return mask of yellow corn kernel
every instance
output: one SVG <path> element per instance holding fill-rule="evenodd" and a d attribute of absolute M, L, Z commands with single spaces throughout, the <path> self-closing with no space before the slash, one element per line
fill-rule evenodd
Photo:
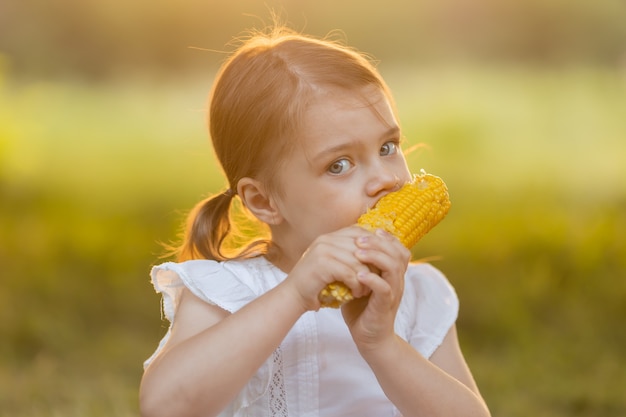
<path fill-rule="evenodd" d="M 421 174 L 414 177 L 413 181 L 404 185 L 400 190 L 388 194 L 379 200 L 376 205 L 361 216 L 356 223 L 368 230 L 383 229 L 397 237 L 406 248 L 411 248 L 426 234 L 445 217 L 449 210 L 451 205 L 447 188 L 442 179 L 436 176 L 426 173 L 422 170 Z M 319 296 L 322 307 L 331 307 L 336 308 L 353 299 L 352 293 L 346 285 L 338 281 L 330 284 L 323 289 Z"/>

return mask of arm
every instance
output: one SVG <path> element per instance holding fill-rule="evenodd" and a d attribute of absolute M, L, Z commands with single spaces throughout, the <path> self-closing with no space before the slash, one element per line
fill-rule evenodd
<path fill-rule="evenodd" d="M 394 333 L 395 316 L 403 293 L 404 275 L 411 253 L 394 237 L 378 230 L 375 236 L 356 242 L 360 249 L 356 254 L 361 261 L 374 266 L 381 274 L 369 273 L 360 276 L 361 283 L 371 289 L 371 297 L 347 303 L 341 310 L 359 351 L 374 372 L 384 392 L 405 417 L 414 416 L 465 416 L 488 417 L 489 412 L 477 388 L 460 350 L 454 325 L 448 332 L 442 343 L 429 360 L 425 358 L 408 343 Z"/>
<path fill-rule="evenodd" d="M 147 369 L 142 379 L 140 391 L 140 405 L 143 416 L 215 416 L 229 404 L 252 376 L 277 347 L 304 310 L 296 301 L 297 297 L 289 294 L 290 286 L 278 286 L 244 307 L 235 314 L 231 314 L 215 306 L 207 304 L 186 290 L 179 305 L 170 338 L 161 353 Z"/>
<path fill-rule="evenodd" d="M 177 309 L 170 337 L 159 356 L 151 363 L 144 374 L 140 390 L 140 406 L 144 417 L 173 416 L 209 416 L 218 414 L 231 402 L 263 363 L 280 344 L 293 325 L 304 312 L 319 309 L 318 293 L 329 283 L 338 280 L 345 282 L 356 296 L 364 295 L 365 288 L 358 283 L 357 272 L 368 269 L 354 258 L 355 237 L 370 233 L 358 227 L 351 227 L 316 239 L 281 284 L 232 314 L 199 299 L 186 289 Z"/>
<path fill-rule="evenodd" d="M 490 415 L 487 407 L 480 394 L 459 347 L 455 327 L 451 327 L 442 344 L 432 356 L 430 361 L 425 358 L 404 340 L 397 336 L 377 348 L 369 350 L 361 350 L 361 353 L 371 367 L 387 396 L 405 416 L 467 416 L 486 417 Z"/>

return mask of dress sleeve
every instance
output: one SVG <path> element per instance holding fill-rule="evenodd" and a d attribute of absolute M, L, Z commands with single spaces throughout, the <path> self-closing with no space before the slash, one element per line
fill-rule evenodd
<path fill-rule="evenodd" d="M 259 295 L 246 284 L 247 273 L 245 269 L 238 271 L 224 263 L 208 260 L 194 260 L 181 263 L 169 262 L 153 267 L 151 271 L 152 282 L 157 293 L 161 293 L 163 297 L 163 314 L 171 322 L 174 316 L 180 297 L 183 288 L 187 288 L 196 296 L 206 302 L 217 306 L 231 313 L 236 311 L 251 301 Z"/>
<path fill-rule="evenodd" d="M 143 363 L 145 369 L 161 350 L 169 338 L 171 327 L 175 319 L 176 311 L 184 288 L 188 289 L 195 295 L 205 302 L 212 304 L 232 313 L 255 298 L 255 294 L 249 287 L 242 283 L 240 277 L 222 263 L 210 260 L 194 260 L 181 263 L 167 262 L 153 267 L 150 274 L 152 283 L 157 293 L 162 295 L 162 317 L 170 321 L 170 328 L 159 344 L 158 348 L 150 358 Z"/>
<path fill-rule="evenodd" d="M 152 268 L 150 276 L 156 292 L 162 294 L 162 316 L 170 322 L 170 326 L 166 334 L 159 343 L 155 352 L 144 363 L 144 370 L 153 361 L 163 348 L 170 336 L 172 326 L 176 318 L 176 311 L 184 288 L 188 289 L 201 300 L 233 313 L 260 295 L 247 284 L 253 279 L 245 268 L 225 263 L 208 260 L 194 260 L 181 263 L 167 262 Z M 273 356 L 271 356 L 260 368 L 240 393 L 231 405 L 233 412 L 244 409 L 261 396 L 268 386 L 273 372 Z"/>
<path fill-rule="evenodd" d="M 408 328 L 406 340 L 420 352 L 424 357 L 429 358 L 439 346 L 457 319 L 459 308 L 459 301 L 454 289 L 447 279 L 444 274 L 430 264 L 410 264 L 405 280 L 405 291 L 400 310 L 400 318 L 404 320 Z"/>

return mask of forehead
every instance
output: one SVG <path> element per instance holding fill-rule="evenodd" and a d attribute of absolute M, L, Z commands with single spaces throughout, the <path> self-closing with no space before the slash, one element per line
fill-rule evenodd
<path fill-rule="evenodd" d="M 361 90 L 353 91 L 336 88 L 317 92 L 311 101 L 303 117 L 299 138 L 301 145 L 307 150 L 312 152 L 319 147 L 327 146 L 339 141 L 349 141 L 364 138 L 377 136 L 398 125 L 391 105 L 388 98 L 378 87 L 367 87 Z"/>

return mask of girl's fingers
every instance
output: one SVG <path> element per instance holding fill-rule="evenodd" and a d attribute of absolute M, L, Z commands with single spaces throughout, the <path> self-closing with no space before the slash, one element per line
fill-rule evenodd
<path fill-rule="evenodd" d="M 361 283 L 371 289 L 372 293 L 376 294 L 377 297 L 389 298 L 392 297 L 392 289 L 389 283 L 377 274 L 372 272 L 365 272 L 358 275 L 358 278 Z"/>
<path fill-rule="evenodd" d="M 359 346 L 374 345 L 380 341 L 393 334 L 395 314 L 397 303 L 396 299 L 397 295 L 389 282 L 388 282 L 376 274 L 370 272 L 358 275 L 363 285 L 371 289 L 371 293 L 368 297 L 355 300 L 342 306 L 342 313 L 345 320 L 355 341 Z"/>
<path fill-rule="evenodd" d="M 385 271 L 394 275 L 401 274 L 403 275 L 405 271 L 411 256 L 410 251 L 401 244 L 400 241 L 390 234 L 382 230 L 378 229 L 375 233 L 367 236 L 363 236 L 356 239 L 357 250 L 354 256 L 362 262 L 370 264 L 382 271 Z"/>
<path fill-rule="evenodd" d="M 355 242 L 357 238 L 370 233 L 359 227 L 350 227 L 330 234 L 321 236 L 312 243 L 303 257 L 309 260 L 303 259 L 305 263 L 312 263 L 318 274 L 325 285 L 335 281 L 340 281 L 346 284 L 351 290 L 353 294 L 356 298 L 369 294 L 369 289 L 363 286 L 357 277 L 358 274 L 369 271 L 368 267 L 356 258 L 354 253 L 357 249 Z"/>
<path fill-rule="evenodd" d="M 359 236 L 356 240 L 356 245 L 361 248 L 368 249 L 374 249 L 386 253 L 391 256 L 397 255 L 404 256 L 408 259 L 410 256 L 410 251 L 395 237 L 391 234 L 381 229 L 376 229 L 374 232 L 364 236 Z"/>

